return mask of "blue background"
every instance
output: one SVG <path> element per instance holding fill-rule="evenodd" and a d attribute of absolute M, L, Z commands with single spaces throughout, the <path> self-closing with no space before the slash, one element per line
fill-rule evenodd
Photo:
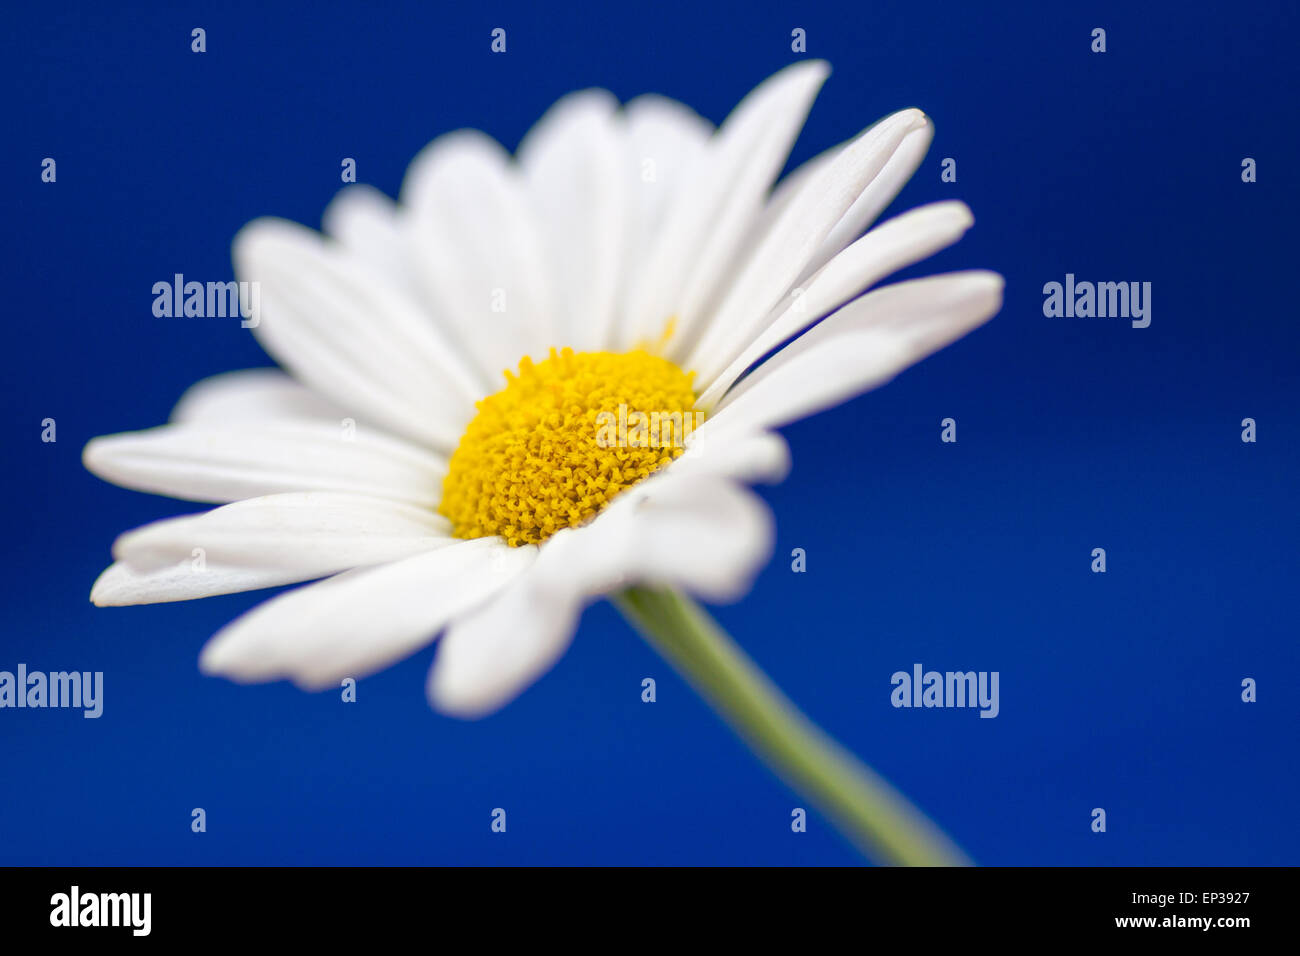
<path fill-rule="evenodd" d="M 340 157 L 357 157 L 360 179 L 394 195 L 407 161 L 438 132 L 479 126 L 511 147 L 554 99 L 577 87 L 604 85 L 624 99 L 652 90 L 684 100 L 716 123 L 759 80 L 791 61 L 791 28 L 835 68 L 791 157 L 796 164 L 900 107 L 922 106 L 938 127 L 931 153 L 892 211 L 947 197 L 968 201 L 978 222 L 967 238 L 910 274 L 987 266 L 1007 276 L 1006 307 L 992 323 L 878 391 L 786 430 L 796 466 L 784 485 L 763 492 L 778 518 L 777 552 L 750 596 L 717 616 L 812 718 L 890 778 L 983 864 L 1297 864 L 1296 817 L 1297 373 L 1294 4 L 1091 4 L 1074 12 L 1045 4 L 912 3 L 638 4 L 577 12 L 538 4 L 165 4 L 136 12 L 30 4 L 9 9 L 3 40 L 5 229 L 4 536 L 0 668 L 104 670 L 106 710 L 97 722 L 65 710 L 0 710 L 0 863 L 119 864 L 364 863 L 853 864 L 860 858 L 815 814 L 805 835 L 790 832 L 790 808 L 800 805 L 604 603 L 592 608 L 560 666 L 500 714 L 473 724 L 435 715 L 422 696 L 432 648 L 360 684 L 357 704 L 279 684 L 246 688 L 198 674 L 195 661 L 205 639 L 264 593 L 129 609 L 93 609 L 86 598 L 120 531 L 196 506 L 112 488 L 82 470 L 79 451 L 91 436 L 158 424 L 193 380 L 270 361 L 235 321 L 153 318 L 151 284 L 172 277 L 229 278 L 229 239 L 248 219 L 271 213 L 314 225 L 339 184 Z M 973 710 L 893 710 L 888 676 L 913 665 L 1001 672 L 1001 716 L 980 720 Z M 1152 323 L 1043 317 L 1041 286 L 1069 272 L 1082 279 L 1152 281 Z M 508 54 L 489 53 L 489 32 L 508 29 Z M 958 420 L 958 444 L 939 442 L 940 419 Z M 491 808 L 508 809 L 508 833 L 490 833 Z M 189 52 L 193 26 L 207 29 L 208 53 Z M 939 161 L 958 159 L 958 183 L 941 183 Z M 1090 53 L 1090 30 L 1108 30 L 1108 53 Z M 1107 549 L 1108 573 L 1089 572 L 1092 548 Z M 190 832 L 191 808 L 207 809 L 208 833 Z M 658 703 L 640 702 L 644 676 L 658 679 Z M 39 181 L 44 156 L 57 158 L 57 184 Z M 1092 807 L 1108 810 L 1108 832 L 1090 832 Z M 39 441 L 43 418 L 58 420 L 57 444 Z M 1240 701 L 1242 678 L 1258 680 L 1258 703 Z M 1242 443 L 1240 421 L 1257 419 L 1259 442 Z M 807 549 L 808 572 L 791 573 L 792 548 Z M 1258 183 L 1240 181 L 1245 156 L 1258 160 Z"/>

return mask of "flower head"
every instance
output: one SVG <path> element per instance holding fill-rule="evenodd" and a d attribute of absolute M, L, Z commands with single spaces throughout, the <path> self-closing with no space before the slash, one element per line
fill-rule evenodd
<path fill-rule="evenodd" d="M 94 439 L 83 454 L 90 471 L 126 487 L 224 506 L 128 532 L 113 545 L 116 562 L 95 582 L 91 599 L 104 606 L 178 600 L 325 578 L 269 600 L 228 625 L 202 651 L 203 670 L 246 681 L 288 678 L 307 688 L 379 670 L 443 633 L 428 689 L 435 707 L 464 716 L 486 713 L 512 698 L 565 651 L 586 602 L 634 584 L 671 586 L 714 601 L 739 598 L 771 551 L 771 516 L 745 484 L 784 478 L 789 452 L 774 429 L 870 389 L 989 318 L 1000 307 L 1002 279 L 988 272 L 958 273 L 867 290 L 886 276 L 956 241 L 973 221 L 959 201 L 921 207 L 865 232 L 918 166 L 933 134 L 928 118 L 916 109 L 896 113 L 797 169 L 772 188 L 828 68 L 812 60 L 783 70 L 756 88 L 717 130 L 679 103 L 648 95 L 621 106 L 605 91 L 585 91 L 562 99 L 528 134 L 515 158 L 482 134 L 459 131 L 436 140 L 412 162 L 398 204 L 365 187 L 348 187 L 326 210 L 323 235 L 281 220 L 254 221 L 234 241 L 238 278 L 261 284 L 253 334 L 284 369 L 230 373 L 194 385 L 161 428 Z"/>

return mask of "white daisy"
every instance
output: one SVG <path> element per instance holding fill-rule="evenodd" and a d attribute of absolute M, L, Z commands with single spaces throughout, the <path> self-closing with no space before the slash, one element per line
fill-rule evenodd
<path fill-rule="evenodd" d="M 788 67 L 755 88 L 717 130 L 682 104 L 652 95 L 620 105 L 604 90 L 581 91 L 560 100 L 526 136 L 515 158 L 480 132 L 460 131 L 436 139 L 411 163 L 397 204 L 363 186 L 345 188 L 324 213 L 324 235 L 282 220 L 256 220 L 233 243 L 237 278 L 261 284 L 254 335 L 288 374 L 266 368 L 217 376 L 191 387 L 163 427 L 94 439 L 84 450 L 85 467 L 106 480 L 143 491 L 225 506 L 201 514 L 161 521 L 121 536 L 90 597 L 99 606 L 172 601 L 327 578 L 266 601 L 219 632 L 202 651 L 201 668 L 245 682 L 287 678 L 309 689 L 337 685 L 400 660 L 442 633 L 427 692 L 435 707 L 460 716 L 484 715 L 514 697 L 565 652 L 585 603 L 639 585 L 728 602 L 743 594 L 771 551 L 770 514 L 744 483 L 784 478 L 788 451 L 775 429 L 868 390 L 991 317 L 1001 305 L 1002 279 L 989 271 L 957 273 L 865 290 L 957 240 L 973 221 L 962 202 L 933 203 L 863 233 L 916 169 L 933 136 L 929 119 L 915 108 L 896 113 L 774 183 L 829 68 L 810 60 Z M 635 411 L 706 413 L 685 450 L 594 447 L 593 419 L 622 405 Z"/>

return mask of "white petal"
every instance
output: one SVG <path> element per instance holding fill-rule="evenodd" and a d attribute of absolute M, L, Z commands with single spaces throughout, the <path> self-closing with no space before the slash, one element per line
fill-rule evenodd
<path fill-rule="evenodd" d="M 624 108 L 624 118 L 631 157 L 629 170 L 638 224 L 643 232 L 636 247 L 643 248 L 672 198 L 688 176 L 695 162 L 703 153 L 714 130 L 713 125 L 682 103 L 655 94 L 646 94 L 629 101 Z"/>
<path fill-rule="evenodd" d="M 756 220 L 755 231 L 757 235 L 765 235 L 775 222 L 783 215 L 790 204 L 804 190 L 811 179 L 830 164 L 853 140 L 849 140 L 827 149 L 801 164 L 783 177 L 775 184 L 760 215 Z"/>
<path fill-rule="evenodd" d="M 570 346 L 581 352 L 609 348 L 619 316 L 619 295 L 624 266 L 632 198 L 626 186 L 632 158 L 615 99 L 605 90 L 588 90 L 566 96 L 556 103 L 524 138 L 517 153 L 534 203 L 542 215 L 551 261 L 557 273 L 558 308 L 555 346 Z"/>
<path fill-rule="evenodd" d="M 544 583 L 555 576 L 537 573 L 545 558 L 543 553 L 535 564 L 480 608 L 455 620 L 441 639 L 427 687 L 430 702 L 443 713 L 464 717 L 480 717 L 505 704 L 552 666 L 564 652 L 571 641 L 583 603 L 581 591 L 567 580 L 558 588 Z"/>
<path fill-rule="evenodd" d="M 636 277 L 646 261 L 658 231 L 675 196 L 689 183 L 714 131 L 713 125 L 685 105 L 658 95 L 649 94 L 637 97 L 626 104 L 624 112 L 629 159 L 626 177 L 631 199 L 627 224 L 626 263 L 620 308 L 621 320 L 616 328 L 612 348 L 621 351 L 653 343 L 663 331 L 663 321 L 653 328 L 633 328 L 627 318 L 637 310 L 633 296 L 637 282 Z"/>
<path fill-rule="evenodd" d="M 394 284 L 410 292 L 417 290 L 409 244 L 402 226 L 401 210 L 392 200 L 378 190 L 362 183 L 343 188 L 327 206 L 322 218 L 322 225 L 325 232 L 337 240 L 350 252 L 390 279 Z"/>
<path fill-rule="evenodd" d="M 347 415 L 343 409 L 278 369 L 270 368 L 257 368 L 220 374 L 201 380 L 186 391 L 173 409 L 170 418 L 172 423 L 204 423 L 219 424 L 245 421 L 298 420 L 328 421 L 339 425 Z"/>
<path fill-rule="evenodd" d="M 650 479 L 623 495 L 586 527 L 561 531 L 544 542 L 537 562 L 521 577 L 478 610 L 456 621 L 441 641 L 428 686 L 431 703 L 440 711 L 464 717 L 479 717 L 504 705 L 554 664 L 570 644 L 582 607 L 591 599 L 637 583 L 674 585 L 715 600 L 732 600 L 742 594 L 770 553 L 772 533 L 770 514 L 751 492 L 725 480 L 664 475 Z"/>
<path fill-rule="evenodd" d="M 820 268 L 875 221 L 913 175 L 924 157 L 933 138 L 934 128 L 927 118 L 926 122 L 910 132 L 890 157 L 885 166 L 823 242 L 818 252 L 807 264 L 801 280 Z"/>
<path fill-rule="evenodd" d="M 711 601 L 734 602 L 746 593 L 753 578 L 771 554 L 773 528 L 770 513 L 760 499 L 743 486 L 705 474 L 675 473 L 670 469 L 661 477 L 646 481 L 610 505 L 606 521 L 591 524 L 593 542 L 583 542 L 599 556 L 603 575 L 619 574 L 621 583 L 676 586 Z M 611 589 L 607 583 L 601 593 Z"/>
<path fill-rule="evenodd" d="M 909 133 L 881 171 L 823 242 L 817 253 L 811 258 L 797 282 L 801 282 L 821 267 L 871 224 L 889 204 L 915 172 L 927 151 L 933 137 L 934 128 L 928 119 L 925 124 Z M 796 197 L 814 175 L 831 163 L 848 144 L 844 143 L 824 151 L 801 165 L 784 177 L 774 189 L 755 231 L 763 235 Z"/>
<path fill-rule="evenodd" d="M 637 275 L 630 301 L 634 310 L 628 316 L 628 334 L 656 340 L 671 317 L 677 324 L 669 355 L 679 360 L 705 314 L 707 303 L 762 208 L 766 194 L 784 163 L 817 92 L 829 71 L 823 61 L 804 61 L 788 67 L 763 82 L 742 101 L 724 123 L 691 173 L 689 181 L 675 194 L 643 269 Z"/>
<path fill-rule="evenodd" d="M 748 346 L 733 358 L 725 370 L 717 371 L 729 356 L 721 347 L 715 353 L 702 356 L 696 368 L 699 381 L 709 383 L 696 404 L 701 408 L 710 409 L 745 370 L 771 350 L 889 274 L 914 263 L 955 242 L 973 223 L 973 217 L 963 202 L 951 201 L 922 206 L 876 227 L 825 265 Z"/>
<path fill-rule="evenodd" d="M 363 419 L 368 418 L 388 429 L 434 447 L 452 447 L 473 415 L 473 404 L 482 391 L 418 305 L 361 260 L 324 243 L 318 233 L 280 220 L 258 220 L 242 229 L 234 242 L 234 256 L 239 279 L 260 284 L 260 303 L 253 311 L 255 335 L 269 353 L 301 380 Z"/>
<path fill-rule="evenodd" d="M 498 539 L 475 539 L 378 567 L 353 571 L 279 596 L 253 609 L 215 635 L 204 648 L 199 663 L 205 673 L 222 675 L 241 681 L 263 681 L 286 677 L 309 689 L 336 686 L 345 677 L 361 678 L 408 655 L 430 641 L 452 619 L 492 596 L 531 564 L 536 555 L 535 547 L 510 548 Z"/>
<path fill-rule="evenodd" d="M 669 466 L 673 475 L 709 475 L 728 478 L 745 483 L 765 482 L 778 483 L 788 475 L 791 465 L 789 448 L 783 437 L 774 432 L 758 432 L 740 435 L 724 431 L 713 433 L 706 431 L 692 437 L 685 452 Z"/>
<path fill-rule="evenodd" d="M 460 131 L 435 139 L 411 164 L 402 188 L 402 198 L 410 210 L 409 235 L 417 254 L 418 274 L 429 308 L 452 333 L 456 342 L 473 360 L 480 379 L 491 392 L 504 386 L 503 369 L 515 369 L 524 354 L 540 359 L 554 342 L 555 301 L 554 280 L 547 267 L 544 235 L 524 183 L 505 150 L 491 138 L 475 131 Z"/>
<path fill-rule="evenodd" d="M 269 568 L 226 567 L 210 561 L 200 565 L 191 558 L 170 565 L 146 571 L 140 571 L 122 562 L 116 562 L 103 572 L 93 585 L 90 598 L 95 606 L 120 606 L 174 602 L 279 586 L 304 579 L 292 573 Z"/>
<path fill-rule="evenodd" d="M 95 438 L 82 451 L 85 468 L 107 481 L 137 490 L 189 500 L 221 503 L 285 492 L 302 491 L 335 491 L 386 498 L 427 507 L 436 506 L 447 465 L 442 458 L 396 439 L 358 428 L 351 438 L 338 426 L 304 422 L 279 422 L 260 424 L 250 422 L 231 425 L 182 424 Z"/>
<path fill-rule="evenodd" d="M 687 361 L 688 368 L 701 369 L 702 358 L 718 354 L 731 356 L 757 333 L 774 304 L 792 285 L 825 238 L 861 196 L 910 132 L 929 125 L 925 115 L 916 110 L 906 110 L 888 117 L 866 131 L 809 180 L 749 255 L 710 321 L 710 325 Z M 720 368 L 712 367 L 702 374 L 716 375 Z"/>
<path fill-rule="evenodd" d="M 884 287 L 849 304 L 768 360 L 727 395 L 696 433 L 699 439 L 714 432 L 778 427 L 839 403 L 876 386 L 990 318 L 1001 307 L 1003 278 L 993 273 L 974 271 L 921 279 Z"/>
<path fill-rule="evenodd" d="M 198 548 L 204 559 L 226 567 L 275 570 L 291 576 L 286 581 L 318 578 L 347 569 L 393 561 L 452 543 L 447 520 L 429 510 L 384 499 L 324 492 L 275 494 L 241 501 L 200 514 L 162 520 L 124 534 L 114 543 L 113 557 L 140 571 L 155 570 L 193 557 Z"/>

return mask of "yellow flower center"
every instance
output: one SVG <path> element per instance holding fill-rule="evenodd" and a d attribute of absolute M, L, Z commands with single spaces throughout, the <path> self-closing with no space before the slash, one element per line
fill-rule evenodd
<path fill-rule="evenodd" d="M 450 519 L 455 537 L 466 538 L 500 535 L 512 546 L 541 542 L 562 528 L 576 526 L 594 517 L 612 498 L 678 457 L 684 451 L 684 440 L 704 419 L 694 408 L 693 376 L 669 361 L 641 348 L 625 353 L 573 351 L 567 348 L 535 364 L 525 356 L 517 376 L 506 370 L 507 387 L 477 403 L 478 410 L 451 457 L 438 511 Z"/>

